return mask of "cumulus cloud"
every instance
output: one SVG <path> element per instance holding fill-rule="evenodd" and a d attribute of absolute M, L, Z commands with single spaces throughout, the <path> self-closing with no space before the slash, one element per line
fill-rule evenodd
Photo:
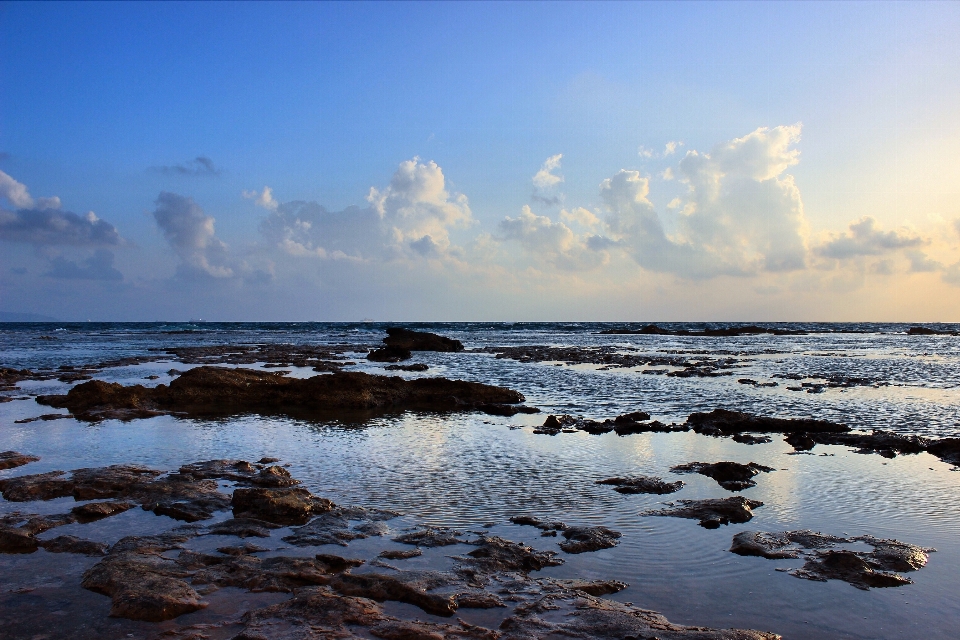
<path fill-rule="evenodd" d="M 115 227 L 109 223 L 100 219 L 92 211 L 82 216 L 68 211 L 60 211 L 61 201 L 56 197 L 33 199 L 25 186 L 0 170 L 0 195 L 18 209 L 11 211 L 0 207 L 0 240 L 29 243 L 37 245 L 112 246 L 118 246 L 124 243 Z"/>
<path fill-rule="evenodd" d="M 460 250 L 451 244 L 450 233 L 453 229 L 470 226 L 474 222 L 466 195 L 448 192 L 442 169 L 434 162 L 422 162 L 417 157 L 400 163 L 388 186 L 381 189 L 372 186 L 366 199 L 370 205 L 365 208 L 352 206 L 342 211 L 330 211 L 318 203 L 299 201 L 278 203 L 261 225 L 261 231 L 269 242 L 292 256 L 354 261 L 380 261 L 398 259 L 439 258 L 459 255 Z"/>
<path fill-rule="evenodd" d="M 677 151 L 680 146 L 683 146 L 683 142 L 677 141 L 670 141 L 665 144 L 664 156 L 669 156 L 673 154 Z"/>
<path fill-rule="evenodd" d="M 562 154 L 556 154 L 546 159 L 537 173 L 533 176 L 532 181 L 535 187 L 539 189 L 545 189 L 556 186 L 564 180 L 562 176 L 553 173 L 560 168 Z"/>
<path fill-rule="evenodd" d="M 205 177 L 219 177 L 221 173 L 221 169 L 217 167 L 209 157 L 203 156 L 199 156 L 190 161 L 173 165 L 169 165 L 155 166 L 150 168 L 151 171 L 165 175 Z"/>
<path fill-rule="evenodd" d="M 154 219 L 169 243 L 181 259 L 181 273 L 185 275 L 204 275 L 216 278 L 231 277 L 234 271 L 227 264 L 226 245 L 215 237 L 215 219 L 211 216 L 207 216 L 203 211 L 191 198 L 168 192 L 161 192 L 156 201 L 157 206 L 153 213 Z"/>
<path fill-rule="evenodd" d="M 118 281 L 123 279 L 122 274 L 113 266 L 114 255 L 110 250 L 99 249 L 91 256 L 79 263 L 60 257 L 56 257 L 51 260 L 51 269 L 44 276 L 62 279 L 72 279 Z"/>
<path fill-rule="evenodd" d="M 723 274 L 748 275 L 768 271 L 787 271 L 801 269 L 806 265 L 805 221 L 800 193 L 791 176 L 783 173 L 798 162 L 799 152 L 792 146 L 799 141 L 800 125 L 758 129 L 748 135 L 716 146 L 708 154 L 690 150 L 679 164 L 680 179 L 688 185 L 686 199 L 673 199 L 667 208 L 680 210 L 677 234 L 668 236 L 649 198 L 649 180 L 635 171 L 623 170 L 601 184 L 601 196 L 609 213 L 607 223 L 613 238 L 619 240 L 642 267 L 655 271 L 670 272 L 684 277 L 705 278 Z"/>
<path fill-rule="evenodd" d="M 264 186 L 262 192 L 258 192 L 255 190 L 243 191 L 242 196 L 247 199 L 252 199 L 256 205 L 269 210 L 276 210 L 280 204 L 273 198 L 273 190 L 268 186 Z"/>
<path fill-rule="evenodd" d="M 831 239 L 816 247 L 817 253 L 825 257 L 841 260 L 862 256 L 876 256 L 904 249 L 916 248 L 926 243 L 918 234 L 906 229 L 883 231 L 878 228 L 876 220 L 868 215 L 849 225 L 849 231 L 841 234 L 834 235 Z"/>
<path fill-rule="evenodd" d="M 532 212 L 529 206 L 524 206 L 516 219 L 508 217 L 501 221 L 498 228 L 501 240 L 516 240 L 527 251 L 545 261 L 567 270 L 580 270 L 593 268 L 607 262 L 609 257 L 602 247 L 590 246 L 590 238 L 580 238 L 567 226 L 562 222 L 555 222 L 545 216 L 538 216 Z"/>

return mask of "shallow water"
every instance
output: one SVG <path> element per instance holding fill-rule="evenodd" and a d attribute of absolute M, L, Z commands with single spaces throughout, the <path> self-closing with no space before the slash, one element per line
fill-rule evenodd
<path fill-rule="evenodd" d="M 960 474 L 928 453 L 889 460 L 820 444 L 811 455 L 797 455 L 776 436 L 771 444 L 750 446 L 690 433 L 591 436 L 585 434 L 533 435 L 545 414 L 513 416 L 405 414 L 381 416 L 359 423 L 247 416 L 218 420 L 188 420 L 165 416 L 125 423 L 111 420 L 92 425 L 69 419 L 15 425 L 14 420 L 52 412 L 29 398 L 0 404 L 0 447 L 42 456 L 39 462 L 0 473 L 0 477 L 120 463 L 139 463 L 167 470 L 202 459 L 280 457 L 309 490 L 342 503 L 396 509 L 406 514 L 405 520 L 474 529 L 493 522 L 493 534 L 555 550 L 557 540 L 507 522 L 512 515 L 531 515 L 578 524 L 602 524 L 624 533 L 618 547 L 579 555 L 562 554 L 567 564 L 543 571 L 545 575 L 618 579 L 632 586 L 611 597 L 662 612 L 675 623 L 764 629 L 792 638 L 953 638 L 960 615 L 955 576 L 960 565 Z M 633 353 L 693 352 L 738 359 L 733 375 L 714 378 L 677 378 L 588 365 L 522 363 L 479 352 L 414 354 L 432 368 L 424 374 L 481 381 L 517 389 L 545 413 L 569 413 L 600 419 L 640 409 L 665 422 L 683 421 L 690 412 L 721 407 L 783 417 L 811 417 L 841 421 L 859 429 L 881 428 L 935 436 L 960 434 L 960 337 L 906 335 L 901 325 L 843 326 L 871 332 L 725 338 L 595 334 L 600 325 L 430 325 L 425 328 L 462 340 L 468 349 L 499 345 L 618 346 Z M 191 333 L 161 333 L 185 328 L 153 325 L 43 325 L 0 325 L 0 365 L 32 368 L 82 364 L 148 353 L 157 346 L 266 342 L 371 346 L 383 337 L 381 325 L 197 325 Z M 864 592 L 838 581 L 822 583 L 797 579 L 774 569 L 799 567 L 803 560 L 771 560 L 728 553 L 732 535 L 743 530 L 781 531 L 790 529 L 893 538 L 938 550 L 924 569 L 908 574 L 916 584 Z M 80 606 L 105 617 L 109 599 L 76 588 L 77 576 L 95 560 L 40 551 L 29 556 L 1 556 L 0 620 L 29 598 L 38 611 L 71 611 Z M 669 467 L 694 460 L 756 462 L 777 468 L 740 494 L 764 502 L 750 523 L 705 530 L 692 520 L 638 515 L 668 500 L 732 496 L 708 477 L 669 474 Z M 59 528 L 49 534 L 73 534 L 109 542 L 175 520 L 135 511 L 97 523 Z M 667 496 L 618 494 L 595 480 L 625 474 L 654 475 L 688 483 L 680 492 Z M 104 370 L 98 378 L 150 384 L 168 383 L 167 369 L 188 367 L 170 360 Z M 793 374 L 868 378 L 885 386 L 861 386 L 810 393 L 785 389 L 797 382 L 773 376 Z M 0 511 L 63 512 L 74 504 L 65 499 L 46 503 L 0 503 Z M 104 619 L 100 635 L 148 634 L 149 625 Z M 54 380 L 23 383 L 15 394 L 61 392 L 68 386 Z M 44 576 L 41 587 L 27 595 L 8 594 L 36 576 Z M 754 388 L 736 382 L 741 378 L 779 382 L 775 388 Z M 355 370 L 381 372 L 382 365 L 358 360 Z"/>

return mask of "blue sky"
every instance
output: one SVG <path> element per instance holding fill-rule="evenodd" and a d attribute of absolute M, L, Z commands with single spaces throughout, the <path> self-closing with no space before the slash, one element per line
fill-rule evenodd
<path fill-rule="evenodd" d="M 0 4 L 0 228 L 0 310 L 41 313 L 67 319 L 355 320 L 692 319 L 959 320 L 960 149 L 960 5 L 953 3 L 6 3 Z"/>

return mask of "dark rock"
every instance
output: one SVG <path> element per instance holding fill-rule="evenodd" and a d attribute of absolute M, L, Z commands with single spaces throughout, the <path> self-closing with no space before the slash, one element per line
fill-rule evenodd
<path fill-rule="evenodd" d="M 709 413 L 694 412 L 687 418 L 687 423 L 695 432 L 710 435 L 730 435 L 747 432 L 764 433 L 792 433 L 796 432 L 819 433 L 843 433 L 851 430 L 845 425 L 820 420 L 808 419 L 790 419 L 763 417 L 747 413 L 720 409 L 716 409 Z"/>
<path fill-rule="evenodd" d="M 102 543 L 67 535 L 65 536 L 59 536 L 49 540 L 42 540 L 38 544 L 48 552 L 55 553 L 71 553 L 92 556 L 105 556 L 108 546 Z"/>
<path fill-rule="evenodd" d="M 276 463 L 281 461 L 281 459 L 272 457 L 263 457 L 265 458 L 261 458 L 258 462 L 260 464 L 271 464 Z"/>
<path fill-rule="evenodd" d="M 742 523 L 749 521 L 753 516 L 753 509 L 763 505 L 761 501 L 749 500 L 740 496 L 718 499 L 690 500 L 679 500 L 675 503 L 668 503 L 671 508 L 643 512 L 639 515 L 668 516 L 700 520 L 699 524 L 705 528 L 712 529 L 718 528 L 721 524 Z"/>
<path fill-rule="evenodd" d="M 31 462 L 38 461 L 41 459 L 36 456 L 27 455 L 12 451 L 6 451 L 4 452 L 0 452 L 0 470 L 13 468 L 25 465 Z"/>
<path fill-rule="evenodd" d="M 414 557 L 422 556 L 422 550 L 418 548 L 414 549 L 408 550 L 384 550 L 377 556 L 386 559 L 393 560 L 408 559 Z"/>
<path fill-rule="evenodd" d="M 386 370 L 395 371 L 418 372 L 428 371 L 429 366 L 424 363 L 415 363 L 408 365 L 389 365 L 383 368 Z"/>
<path fill-rule="evenodd" d="M 478 404 L 476 408 L 479 412 L 486 414 L 509 417 L 519 413 L 528 414 L 532 414 L 541 412 L 538 408 L 521 405 L 514 405 L 494 403 Z"/>
<path fill-rule="evenodd" d="M 622 582 L 611 580 L 593 580 L 571 579 L 554 581 L 568 589 L 582 592 L 592 596 L 601 596 L 616 593 L 624 589 L 628 588 L 628 584 Z"/>
<path fill-rule="evenodd" d="M 390 327 L 386 329 L 388 336 L 382 341 L 389 347 L 395 347 L 415 351 L 460 352 L 464 350 L 463 344 L 459 341 L 427 332 L 414 331 L 397 327 Z"/>
<path fill-rule="evenodd" d="M 947 463 L 960 466 L 960 438 L 943 438 L 928 445 L 927 451 Z"/>
<path fill-rule="evenodd" d="M 242 545 L 218 547 L 217 552 L 227 555 L 235 556 L 246 555 L 268 551 L 270 550 L 252 543 L 246 543 Z"/>
<path fill-rule="evenodd" d="M 818 533 L 807 530 L 790 532 L 776 533 L 745 531 L 735 535 L 730 551 L 736 554 L 744 556 L 756 556 L 771 559 L 796 558 L 800 556 L 803 548 L 825 548 L 837 543 L 849 542 L 848 539 Z"/>
<path fill-rule="evenodd" d="M 791 445 L 795 451 L 808 451 L 814 448 L 816 441 L 810 434 L 804 433 L 791 433 L 784 436 L 784 441 Z"/>
<path fill-rule="evenodd" d="M 61 471 L 53 471 L 48 473 L 21 476 L 0 480 L 0 492 L 7 501 L 22 502 L 38 500 L 48 500 L 71 495 L 74 487 L 73 483 L 67 479 L 65 472 Z"/>
<path fill-rule="evenodd" d="M 234 491 L 232 502 L 234 515 L 238 518 L 253 518 L 282 525 L 305 524 L 311 516 L 328 511 L 335 506 L 331 501 L 315 496 L 303 488 L 270 489 L 266 488 L 239 488 Z"/>
<path fill-rule="evenodd" d="M 946 331 L 942 331 L 920 326 L 913 326 L 906 331 L 907 335 L 956 335 L 956 333 Z"/>
<path fill-rule="evenodd" d="M 340 575 L 331 582 L 330 586 L 339 593 L 349 596 L 367 598 L 380 602 L 395 601 L 417 606 L 427 613 L 445 617 L 452 616 L 458 607 L 454 597 L 428 593 L 426 583 L 416 574 L 402 572 L 394 575 L 368 573 L 360 575 L 348 574 Z"/>
<path fill-rule="evenodd" d="M 314 546 L 326 544 L 334 544 L 345 546 L 352 540 L 367 538 L 368 534 L 350 528 L 348 519 L 341 509 L 335 509 L 318 516 L 305 525 L 294 529 L 292 534 L 283 538 L 284 541 L 299 546 Z"/>
<path fill-rule="evenodd" d="M 199 595 L 185 580 L 191 573 L 178 566 L 175 561 L 161 556 L 162 552 L 180 548 L 181 543 L 188 539 L 187 535 L 166 534 L 157 536 L 123 538 L 112 547 L 106 557 L 84 573 L 82 587 L 112 598 L 111 616 L 154 622 L 166 620 L 204 608 L 207 604 L 202 602 Z"/>
<path fill-rule="evenodd" d="M 523 526 L 533 526 L 545 532 L 556 531 L 563 531 L 568 527 L 565 523 L 557 521 L 543 521 L 535 517 L 529 516 L 516 516 L 510 518 L 510 522 Z"/>
<path fill-rule="evenodd" d="M 567 541 L 559 543 L 560 548 L 567 553 L 574 554 L 611 548 L 619 544 L 618 540 L 622 534 L 602 526 L 592 527 L 568 527 L 561 533 Z"/>
<path fill-rule="evenodd" d="M 853 540 L 867 543 L 875 548 L 866 557 L 873 568 L 889 571 L 897 571 L 906 572 L 918 570 L 925 566 L 929 558 L 929 553 L 936 550 L 931 548 L 923 548 L 896 540 L 888 539 L 879 539 L 872 536 L 859 536 Z"/>
<path fill-rule="evenodd" d="M 473 567 L 488 573 L 501 572 L 522 572 L 539 571 L 545 567 L 562 565 L 564 561 L 556 557 L 556 552 L 538 551 L 529 546 L 513 542 L 494 536 L 484 536 L 470 544 L 475 544 L 478 548 L 468 553 L 469 558 L 467 562 Z"/>
<path fill-rule="evenodd" d="M 319 559 L 311 558 L 280 556 L 261 558 L 248 554 L 243 554 L 227 557 L 189 552 L 182 552 L 176 563 L 193 572 L 191 582 L 197 585 L 214 585 L 218 587 L 238 587 L 253 592 L 291 592 L 298 588 L 311 585 L 327 585 L 331 580 L 331 576 L 342 571 Z M 339 557 L 341 566 L 346 561 Z"/>
<path fill-rule="evenodd" d="M 724 461 L 723 462 L 711 463 L 694 462 L 670 468 L 672 473 L 695 473 L 713 478 L 722 487 L 731 491 L 739 491 L 756 485 L 752 478 L 762 472 L 770 472 L 776 469 L 753 463 L 743 464 L 734 462 Z"/>
<path fill-rule="evenodd" d="M 738 383 L 755 387 L 755 388 L 776 387 L 779 385 L 776 381 L 772 381 L 763 383 L 755 380 L 746 378 L 742 378 L 737 380 Z"/>
<path fill-rule="evenodd" d="M 625 494 L 667 494 L 679 491 L 685 484 L 681 481 L 670 483 L 664 482 L 660 477 L 636 476 L 629 477 L 615 477 L 597 481 L 596 484 L 615 486 L 615 491 Z"/>
<path fill-rule="evenodd" d="M 233 518 L 217 523 L 210 528 L 209 533 L 215 535 L 228 535 L 242 538 L 253 537 L 258 537 L 263 538 L 270 537 L 270 530 L 280 528 L 280 525 L 253 518 Z"/>
<path fill-rule="evenodd" d="M 198 367 L 186 372 L 169 384 L 147 389 L 139 385 L 125 387 L 116 383 L 93 381 L 76 386 L 66 396 L 39 396 L 37 402 L 70 409 L 81 420 L 97 420 L 112 416 L 127 419 L 164 412 L 209 415 L 258 412 L 269 413 L 286 413 L 298 411 L 399 410 L 461 411 L 485 404 L 517 404 L 524 400 L 522 394 L 500 387 L 443 378 L 423 378 L 408 380 L 394 376 L 377 376 L 356 372 L 343 372 L 303 379 L 287 378 L 259 370 Z"/>
<path fill-rule="evenodd" d="M 24 529 L 0 525 L 0 553 L 16 554 L 34 553 L 38 547 L 38 542 L 33 533 Z"/>
<path fill-rule="evenodd" d="M 115 501 L 107 502 L 95 502 L 82 505 L 72 508 L 71 511 L 80 523 L 87 523 L 104 518 L 119 514 L 128 510 L 135 505 L 129 502 Z"/>
<path fill-rule="evenodd" d="M 371 351 L 366 356 L 368 360 L 376 362 L 389 362 L 394 363 L 410 359 L 412 356 L 411 350 L 400 347 L 385 346 Z"/>
<path fill-rule="evenodd" d="M 767 436 L 756 436 L 749 434 L 735 434 L 730 438 L 739 443 L 751 445 L 760 444 L 764 444 L 772 442 L 771 438 Z"/>
<path fill-rule="evenodd" d="M 843 550 L 829 550 L 824 552 L 818 552 L 817 556 L 807 559 L 803 567 L 790 572 L 794 576 L 810 580 L 821 581 L 832 579 L 842 580 L 860 589 L 867 590 L 871 587 L 894 587 L 912 583 L 913 581 L 896 573 L 874 570 L 862 556 L 854 552 Z"/>
<path fill-rule="evenodd" d="M 462 532 L 444 527 L 425 527 L 414 531 L 400 535 L 394 538 L 393 541 L 405 544 L 431 548 L 434 547 L 446 546 L 463 543 L 464 541 L 456 536 L 463 535 Z"/>

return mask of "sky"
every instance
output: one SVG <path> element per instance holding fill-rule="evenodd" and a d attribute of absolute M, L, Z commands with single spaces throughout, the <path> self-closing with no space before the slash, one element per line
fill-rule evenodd
<path fill-rule="evenodd" d="M 97 3 L 0 3 L 0 310 L 77 321 L 360 321 L 960 321 L 960 37 L 960 3 L 550 2 Z"/>

